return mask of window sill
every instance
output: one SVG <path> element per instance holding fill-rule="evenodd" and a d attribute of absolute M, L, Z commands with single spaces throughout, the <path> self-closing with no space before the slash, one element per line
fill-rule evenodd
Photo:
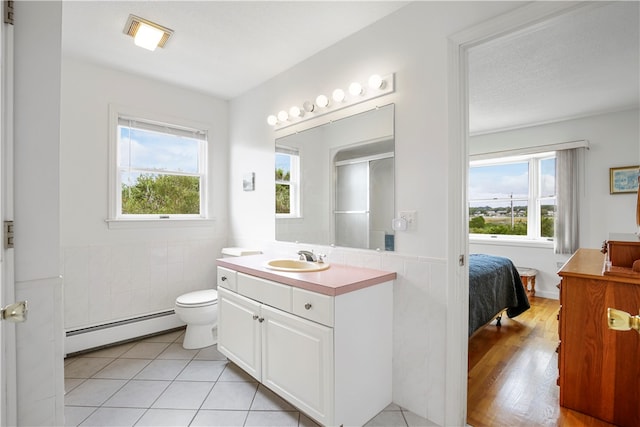
<path fill-rule="evenodd" d="M 195 227 L 205 227 L 212 226 L 216 219 L 192 218 L 178 218 L 152 219 L 147 218 L 143 219 L 105 219 L 109 229 L 130 229 L 153 228 L 172 228 Z"/>
<path fill-rule="evenodd" d="M 498 238 L 487 236 L 486 237 L 470 236 L 469 241 L 470 244 L 477 244 L 501 246 L 508 246 L 525 247 L 547 249 L 545 248 L 553 249 L 554 245 L 554 241 L 538 240 L 526 239 Z"/>

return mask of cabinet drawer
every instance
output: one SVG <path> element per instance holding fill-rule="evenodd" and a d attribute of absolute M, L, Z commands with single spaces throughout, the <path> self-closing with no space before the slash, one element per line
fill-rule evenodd
<path fill-rule="evenodd" d="M 333 327 L 334 323 L 334 299 L 333 297 L 297 288 L 293 288 L 292 313 L 307 319 L 329 326 Z"/>
<path fill-rule="evenodd" d="M 237 272 L 233 270 L 222 267 L 217 267 L 217 286 L 225 288 L 231 290 L 235 292 L 237 290 L 236 279 Z"/>
<path fill-rule="evenodd" d="M 237 273 L 237 292 L 247 297 L 279 309 L 291 312 L 291 286 L 281 284 L 242 273 Z"/>

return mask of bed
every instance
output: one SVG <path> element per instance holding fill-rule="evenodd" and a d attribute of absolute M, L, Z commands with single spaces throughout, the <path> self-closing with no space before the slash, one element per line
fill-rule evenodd
<path fill-rule="evenodd" d="M 506 308 L 506 314 L 510 319 L 517 316 L 530 308 L 525 289 L 517 270 L 510 259 L 503 257 L 481 254 L 470 254 L 469 259 L 469 336 L 502 313 Z"/>

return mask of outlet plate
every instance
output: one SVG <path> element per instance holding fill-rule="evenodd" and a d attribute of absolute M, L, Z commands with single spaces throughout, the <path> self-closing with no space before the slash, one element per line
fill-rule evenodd
<path fill-rule="evenodd" d="M 414 210 L 410 210 L 408 211 L 400 211 L 399 213 L 399 217 L 405 219 L 409 225 L 411 225 L 415 224 L 416 218 L 416 211 Z"/>

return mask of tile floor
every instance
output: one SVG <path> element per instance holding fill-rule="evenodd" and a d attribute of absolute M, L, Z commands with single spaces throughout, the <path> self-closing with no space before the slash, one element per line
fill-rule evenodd
<path fill-rule="evenodd" d="M 214 346 L 199 350 L 186 350 L 181 347 L 183 330 L 165 334 L 72 357 L 65 359 L 65 416 L 66 426 L 289 426 L 317 426 L 317 424 L 228 361 Z M 392 404 L 365 425 L 369 426 L 400 427 L 434 425 L 422 418 Z"/>

